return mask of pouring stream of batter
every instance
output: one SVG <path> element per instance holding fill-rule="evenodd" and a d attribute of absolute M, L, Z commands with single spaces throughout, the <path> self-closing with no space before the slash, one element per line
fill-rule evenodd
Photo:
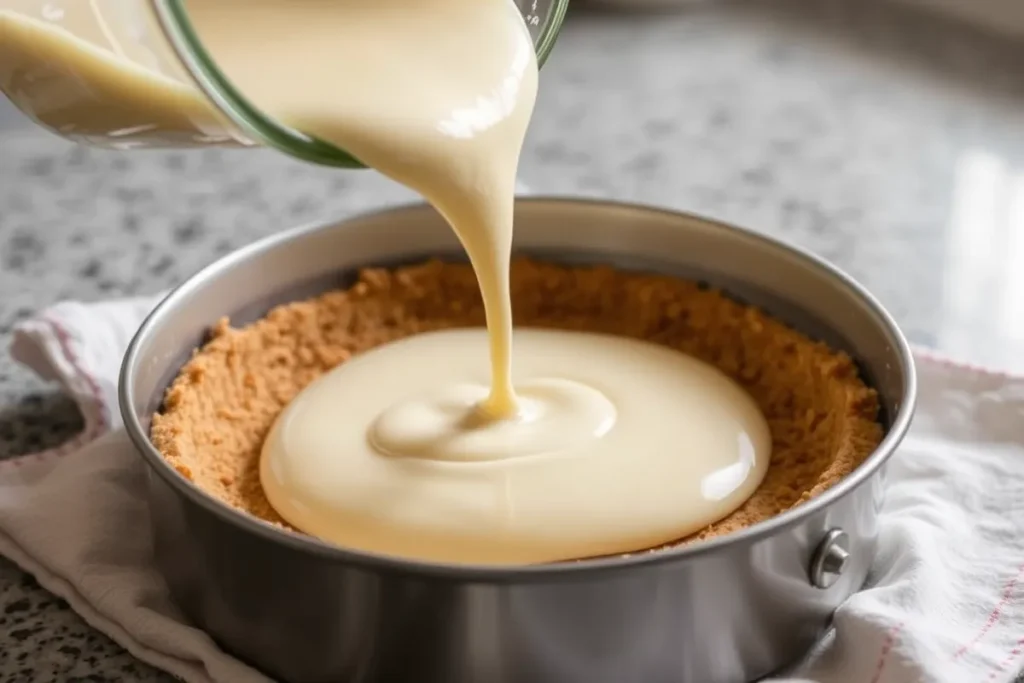
<path fill-rule="evenodd" d="M 451 224 L 472 262 L 484 300 L 490 353 L 489 379 L 479 353 L 485 336 L 464 331 L 423 335 L 358 356 L 307 388 L 279 418 L 264 447 L 260 481 L 275 509 L 299 528 L 347 547 L 434 560 L 487 563 L 542 562 L 638 549 L 683 536 L 733 511 L 757 486 L 767 465 L 768 431 L 752 400 L 720 374 L 669 350 L 642 343 L 583 334 L 520 330 L 517 340 L 523 348 L 513 355 L 509 274 L 516 168 L 536 96 L 538 70 L 531 38 L 512 0 L 376 0 L 372 3 L 311 0 L 192 0 L 189 6 L 198 34 L 228 77 L 257 106 L 291 126 L 348 150 L 363 162 L 422 194 Z"/>
<path fill-rule="evenodd" d="M 536 97 L 538 71 L 532 39 L 512 0 L 189 0 L 188 9 L 199 37 L 224 73 L 256 107 L 295 129 L 327 141 L 423 195 L 452 225 L 473 265 L 485 306 L 487 330 L 453 330 L 415 336 L 359 355 L 308 386 L 281 414 L 263 446 L 260 480 L 271 504 L 291 525 L 346 547 L 431 561 L 500 564 L 546 562 L 637 550 L 680 538 L 734 511 L 763 478 L 771 446 L 767 425 L 749 396 L 719 372 L 671 349 L 628 339 L 576 332 L 519 330 L 513 351 L 509 277 L 515 180 L 520 153 Z M 91 46 L 57 26 L 7 13 L 0 15 L 4 57 L 17 75 L 70 74 L 76 91 L 103 95 L 77 98 L 80 107 L 42 112 L 56 122 L 86 131 L 117 118 L 118 106 L 153 108 L 151 119 L 172 131 L 204 118 L 206 104 L 193 90 Z M 81 10 L 66 17 L 92 31 L 101 15 Z"/>

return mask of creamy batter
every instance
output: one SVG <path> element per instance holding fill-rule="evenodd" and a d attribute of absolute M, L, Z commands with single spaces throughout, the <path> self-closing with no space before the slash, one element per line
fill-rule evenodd
<path fill-rule="evenodd" d="M 269 499 L 282 516 L 300 529 L 347 547 L 438 561 L 489 564 L 536 563 L 597 556 L 652 547 L 687 535 L 727 515 L 752 494 L 766 471 L 771 436 L 754 400 L 717 370 L 675 350 L 626 338 L 558 330 L 517 329 L 513 360 L 521 413 L 515 421 L 478 421 L 474 406 L 488 394 L 488 362 L 485 330 L 453 330 L 416 335 L 357 356 L 310 385 L 279 417 L 265 445 L 261 479 Z"/>
<path fill-rule="evenodd" d="M 192 0 L 198 32 L 228 76 L 255 104 L 296 128 L 333 143 L 420 193 L 448 219 L 469 254 L 483 294 L 489 332 L 454 332 L 417 337 L 359 356 L 301 394 L 282 416 L 264 448 L 261 480 L 271 504 L 294 526 L 347 547 L 437 561 L 480 563 L 537 563 L 636 550 L 684 536 L 730 513 L 751 494 L 763 477 L 771 446 L 766 423 L 750 399 L 720 374 L 680 354 L 639 342 L 564 332 L 518 331 L 515 384 L 512 380 L 512 320 L 508 286 L 516 168 L 538 87 L 533 45 L 517 8 L 508 0 L 381 0 L 345 3 L 343 12 L 322 0 Z M 246 31 L 237 30 L 237 2 L 244 2 Z"/>
<path fill-rule="evenodd" d="M 488 330 L 439 331 L 390 344 L 356 357 L 307 388 L 281 415 L 262 449 L 261 480 L 270 503 L 293 526 L 346 547 L 435 561 L 491 564 L 547 562 L 638 550 L 680 538 L 732 513 L 764 477 L 771 448 L 767 424 L 750 398 L 721 373 L 680 353 L 635 340 L 564 331 L 519 330 L 513 355 L 509 276 L 515 175 L 537 88 L 537 66 L 532 40 L 512 0 L 192 0 L 188 6 L 199 36 L 222 70 L 253 104 L 285 124 L 345 149 L 368 165 L 421 193 L 450 222 L 471 259 L 484 300 Z M 37 46 L 38 26 L 5 19 L 5 35 L 19 36 L 13 52 L 46 51 L 112 92 L 141 88 L 139 69 L 124 70 L 52 32 Z M 193 106 L 173 83 L 151 79 L 145 87 L 162 93 L 144 106 Z"/>

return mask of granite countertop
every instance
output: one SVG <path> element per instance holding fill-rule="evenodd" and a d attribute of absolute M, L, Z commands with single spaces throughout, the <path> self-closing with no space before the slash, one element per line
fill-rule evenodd
<path fill-rule="evenodd" d="M 1024 370 L 1024 354 L 1012 353 L 1024 343 L 1024 144 L 1024 47 L 956 24 L 868 0 L 761 0 L 749 3 L 706 2 L 664 17 L 577 12 L 544 72 L 540 99 L 520 174 L 536 191 L 626 199 L 685 209 L 749 226 L 808 247 L 858 277 L 890 309 L 911 339 L 978 362 Z M 407 192 L 369 172 L 338 172 L 301 165 L 266 151 L 141 152 L 126 154 L 69 146 L 0 112 L 0 345 L 6 347 L 13 324 L 36 310 L 64 298 L 96 299 L 157 291 L 175 284 L 209 261 L 258 237 L 297 223 L 336 217 L 411 197 Z M 95 631 L 13 566 L 0 560 L 0 681 L 164 681 L 170 678 L 140 663 Z M 0 354 L 0 457 L 12 457 L 57 444 L 79 429 L 80 419 L 69 401 Z"/>

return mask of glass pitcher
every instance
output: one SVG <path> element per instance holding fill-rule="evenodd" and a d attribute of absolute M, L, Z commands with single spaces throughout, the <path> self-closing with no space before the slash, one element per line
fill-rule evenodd
<path fill-rule="evenodd" d="M 363 165 L 343 150 L 275 121 L 247 102 L 222 73 L 204 49 L 190 23 L 185 0 L 0 0 L 0 89 L 24 114 L 63 137 L 87 144 L 121 149 L 212 146 L 269 146 L 297 158 L 324 165 L 355 168 Z M 533 37 L 540 65 L 552 49 L 565 14 L 568 0 L 515 0 Z"/>

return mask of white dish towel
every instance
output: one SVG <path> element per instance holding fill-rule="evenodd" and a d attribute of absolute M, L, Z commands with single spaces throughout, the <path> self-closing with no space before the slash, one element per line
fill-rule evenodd
<path fill-rule="evenodd" d="M 954 364 L 919 351 L 920 405 L 911 435 L 892 461 L 878 556 L 867 587 L 836 612 L 834 634 L 817 649 L 795 679 L 825 683 L 1005 683 L 1013 680 L 1024 664 L 1024 378 Z M 86 424 L 84 434 L 65 447 L 0 463 L 0 552 L 34 575 L 42 586 L 63 598 L 92 625 L 110 636 L 134 655 L 191 683 L 249 683 L 268 679 L 220 651 L 205 634 L 183 623 L 151 561 L 150 527 L 142 482 L 143 464 L 121 430 L 115 395 L 119 364 L 129 339 L 156 299 L 139 299 L 95 304 L 62 303 L 19 325 L 11 349 L 13 356 L 44 378 L 57 381 L 80 405 Z"/>

